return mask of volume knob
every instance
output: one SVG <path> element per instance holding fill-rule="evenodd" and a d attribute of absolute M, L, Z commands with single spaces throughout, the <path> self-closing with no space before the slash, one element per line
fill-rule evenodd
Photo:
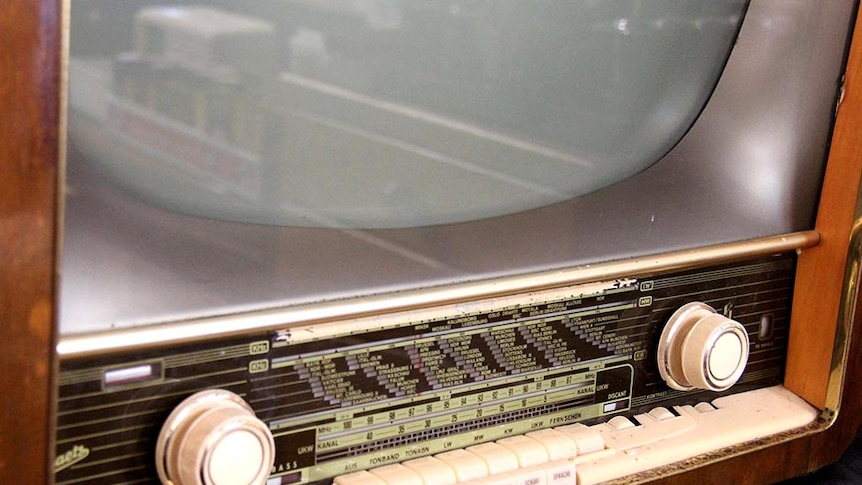
<path fill-rule="evenodd" d="M 163 484 L 186 485 L 256 485 L 265 483 L 271 471 L 274 461 L 274 440 L 268 427 L 254 415 L 253 411 L 245 401 L 234 393 L 223 390 L 207 390 L 192 395 L 175 408 L 164 424 L 158 438 L 156 450 L 157 472 Z"/>
<path fill-rule="evenodd" d="M 702 389 L 716 391 L 726 390 L 736 383 L 744 371 L 749 351 L 749 340 L 745 328 L 738 322 L 718 313 L 711 306 L 698 302 L 693 302 L 680 307 L 669 319 L 661 334 L 658 352 L 658 365 L 661 376 L 671 388 L 679 390 Z"/>

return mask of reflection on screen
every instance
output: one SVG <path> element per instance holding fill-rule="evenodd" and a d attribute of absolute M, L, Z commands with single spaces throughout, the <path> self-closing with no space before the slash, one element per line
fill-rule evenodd
<path fill-rule="evenodd" d="M 373 228 L 422 226 L 483 219 L 549 205 L 606 187 L 649 167 L 680 139 L 704 106 L 723 67 L 743 12 L 745 1 L 624 1 L 310 0 L 212 1 L 202 4 L 81 0 L 72 2 L 69 135 L 72 145 L 118 184 L 153 203 L 180 212 L 225 219 L 286 225 Z"/>

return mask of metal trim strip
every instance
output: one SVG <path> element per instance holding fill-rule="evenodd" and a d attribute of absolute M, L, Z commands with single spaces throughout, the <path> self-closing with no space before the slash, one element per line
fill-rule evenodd
<path fill-rule="evenodd" d="M 101 332 L 60 336 L 57 348 L 59 359 L 65 360 L 116 352 L 141 350 L 162 346 L 237 336 L 245 333 L 281 330 L 299 325 L 347 320 L 353 318 L 460 303 L 476 299 L 489 298 L 631 276 L 646 276 L 657 273 L 804 249 L 817 245 L 821 236 L 815 231 L 800 232 L 621 260 L 466 283 L 366 297 L 301 305 L 278 309 L 272 309 Z"/>
<path fill-rule="evenodd" d="M 821 417 L 828 421 L 828 427 L 834 424 L 840 410 L 849 351 L 849 341 L 853 328 L 855 309 L 859 302 L 859 292 L 862 281 L 862 217 L 857 217 L 851 229 L 851 235 L 844 277 L 845 282 L 840 305 L 832 356 L 832 362 L 827 391 L 826 406 Z"/>

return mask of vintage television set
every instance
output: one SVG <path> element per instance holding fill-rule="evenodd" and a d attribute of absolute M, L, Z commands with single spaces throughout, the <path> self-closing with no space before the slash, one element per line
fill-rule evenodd
<path fill-rule="evenodd" d="M 837 458 L 862 419 L 858 388 L 845 380 L 859 375 L 853 330 L 859 250 L 850 236 L 860 175 L 857 81 L 860 45 L 851 45 L 856 1 L 544 1 L 538 2 L 265 0 L 256 2 L 71 0 L 8 16 L 42 36 L 21 59 L 42 82 L 33 94 L 43 112 L 34 124 L 54 134 L 22 147 L 61 164 L 41 171 L 44 182 L 38 222 L 23 215 L 15 223 L 41 237 L 42 275 L 49 287 L 3 284 L 27 322 L 14 327 L 12 360 L 30 355 L 21 378 L 7 377 L 4 393 L 34 374 L 45 384 L 47 480 L 56 483 L 290 484 L 489 483 L 580 484 L 686 480 L 766 483 L 811 471 Z M 35 339 L 51 348 L 49 359 L 20 348 Z M 16 255 L 28 244 L 19 235 L 4 243 Z M 12 182 L 40 167 L 12 165 Z M 56 309 L 44 297 L 56 280 Z M 54 321 L 56 334 L 39 330 Z"/>

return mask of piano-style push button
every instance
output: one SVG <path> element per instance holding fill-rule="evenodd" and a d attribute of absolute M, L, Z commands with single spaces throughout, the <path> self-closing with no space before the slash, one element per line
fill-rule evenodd
<path fill-rule="evenodd" d="M 497 441 L 497 444 L 504 446 L 514 452 L 521 468 L 525 468 L 549 462 L 548 452 L 543 444 L 531 438 L 524 436 L 511 436 Z"/>
<path fill-rule="evenodd" d="M 657 407 L 650 410 L 647 414 L 653 418 L 657 421 L 662 421 L 676 417 L 671 411 L 666 408 L 662 407 Z"/>
<path fill-rule="evenodd" d="M 633 428 L 636 426 L 632 421 L 627 418 L 623 416 L 617 416 L 610 419 L 606 424 L 608 426 L 616 431 L 620 431 Z"/>
<path fill-rule="evenodd" d="M 333 485 L 387 485 L 385 481 L 368 471 L 359 471 L 335 477 L 333 481 Z"/>
<path fill-rule="evenodd" d="M 462 449 L 449 451 L 436 455 L 435 457 L 450 466 L 454 471 L 459 482 L 464 482 L 475 479 L 488 476 L 488 468 L 484 461 L 479 456 Z"/>
<path fill-rule="evenodd" d="M 586 426 L 578 423 L 579 424 L 566 425 L 554 429 L 563 433 L 575 442 L 578 451 L 578 455 L 583 455 L 603 451 L 605 448 L 604 438 L 598 430 Z"/>
<path fill-rule="evenodd" d="M 700 402 L 694 406 L 694 409 L 701 413 L 705 413 L 715 411 L 716 409 L 711 403 L 707 402 Z"/>
<path fill-rule="evenodd" d="M 480 457 L 486 464 L 490 475 L 500 474 L 517 469 L 519 461 L 515 453 L 510 449 L 492 442 L 471 446 L 465 450 Z"/>
<path fill-rule="evenodd" d="M 572 439 L 562 432 L 552 429 L 545 429 L 541 430 L 535 431 L 526 434 L 526 436 L 539 442 L 545 447 L 550 461 L 554 461 L 573 457 L 578 454 L 577 445 Z"/>
<path fill-rule="evenodd" d="M 454 470 L 444 462 L 436 458 L 429 456 L 410 460 L 403 463 L 404 466 L 414 471 L 422 478 L 424 485 L 453 485 L 458 481 Z"/>
<path fill-rule="evenodd" d="M 424 485 L 423 479 L 414 471 L 400 464 L 387 465 L 377 468 L 371 470 L 371 473 L 379 478 L 388 485 Z"/>

